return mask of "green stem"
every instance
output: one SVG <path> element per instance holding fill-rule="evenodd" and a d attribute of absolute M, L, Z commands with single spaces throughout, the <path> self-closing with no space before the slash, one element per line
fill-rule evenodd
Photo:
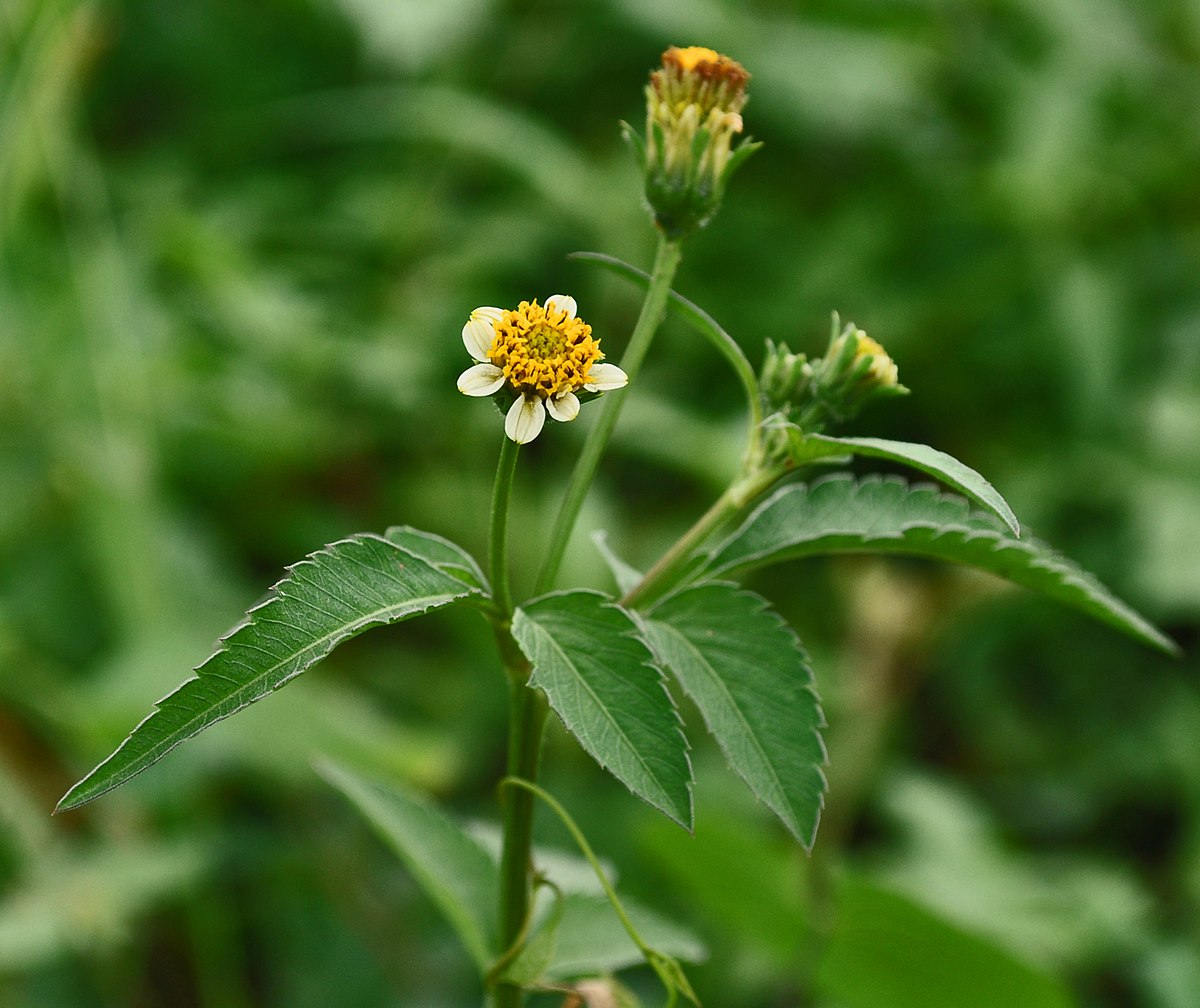
<path fill-rule="evenodd" d="M 508 678 L 509 708 L 506 774 L 536 781 L 547 706 L 542 694 L 526 686 L 532 669 L 511 633 L 512 604 L 507 547 L 507 522 L 519 446 L 505 436 L 500 450 L 490 516 L 488 556 L 494 608 L 491 617 L 498 648 Z M 499 902 L 499 928 L 501 947 L 510 953 L 522 940 L 526 932 L 531 902 L 531 868 L 533 796 L 519 793 L 507 797 L 502 814 L 503 831 Z M 500 982 L 491 990 L 494 1008 L 520 1008 L 524 999 L 521 987 Z"/>
<path fill-rule="evenodd" d="M 546 556 L 536 584 L 535 595 L 552 589 L 582 504 L 596 472 L 601 457 L 618 419 L 628 388 L 606 394 L 596 424 L 590 431 L 569 482 L 550 537 Z M 679 243 L 660 236 L 659 243 L 648 287 L 641 311 L 620 366 L 633 384 L 664 315 L 672 281 L 681 259 Z"/>
<path fill-rule="evenodd" d="M 642 938 L 627 914 L 597 856 L 579 827 L 563 806 L 550 794 L 528 779 L 511 774 L 500 782 L 501 786 L 513 789 L 532 800 L 534 796 L 541 799 L 557 816 L 571 835 L 584 857 L 588 862 L 625 930 L 641 952 L 647 956 L 653 951 Z"/>
<path fill-rule="evenodd" d="M 528 792 L 518 791 L 507 794 L 503 812 L 503 843 L 501 859 L 500 918 L 500 945 L 507 955 L 526 933 L 532 898 L 532 833 L 534 796 Z M 526 661 L 521 668 L 509 668 L 510 709 L 507 776 L 532 781 L 537 779 L 541 742 L 547 707 L 543 694 L 525 685 L 531 669 Z M 518 1008 L 523 1002 L 523 991 L 518 985 L 500 983 L 493 989 L 493 1008 Z"/>
<path fill-rule="evenodd" d="M 644 607 L 673 587 L 676 577 L 692 558 L 695 550 L 717 529 L 733 517 L 748 503 L 757 497 L 780 478 L 786 470 L 777 468 L 754 470 L 733 482 L 709 509 L 665 552 L 636 585 L 621 598 L 621 605 L 631 608 Z"/>
<path fill-rule="evenodd" d="M 668 306 L 713 344 L 714 348 L 724 357 L 734 371 L 745 392 L 753 431 L 758 428 L 762 419 L 758 380 L 752 367 L 738 343 L 706 312 L 693 302 L 671 289 Z M 569 254 L 567 258 L 595 263 L 646 288 L 651 282 L 650 274 L 607 254 L 582 251 Z"/>
<path fill-rule="evenodd" d="M 699 1003 L 691 986 L 679 965 L 674 959 L 657 951 L 645 942 L 627 913 L 597 856 L 578 825 L 562 805 L 547 792 L 529 780 L 509 776 L 501 781 L 501 786 L 520 789 L 522 793 L 537 797 L 547 804 L 565 826 L 594 872 L 610 904 L 626 932 L 658 976 L 667 991 L 667 1008 L 677 1005 L 678 995 L 682 992 L 695 1006 Z"/>
<path fill-rule="evenodd" d="M 501 619 L 507 619 L 512 614 L 512 606 L 507 555 L 507 519 L 512 485 L 520 445 L 505 436 L 503 440 L 496 475 L 491 509 L 488 548 L 489 570 L 493 593 L 493 601 Z"/>

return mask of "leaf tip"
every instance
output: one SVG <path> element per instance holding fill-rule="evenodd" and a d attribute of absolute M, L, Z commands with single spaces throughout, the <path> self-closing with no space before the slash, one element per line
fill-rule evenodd
<path fill-rule="evenodd" d="M 1015 514 L 1003 499 L 999 497 L 999 503 L 1003 505 L 1002 509 L 997 509 L 996 512 L 1016 538 L 1020 539 L 1022 530 L 1020 524 Z"/>
<path fill-rule="evenodd" d="M 69 789 L 60 799 L 50 814 L 55 817 L 61 813 L 73 811 L 90 801 L 93 796 L 80 796 L 78 792 L 85 781 L 81 781 Z"/>
<path fill-rule="evenodd" d="M 1183 649 L 1173 638 L 1155 628 L 1155 636 L 1148 642 L 1172 659 L 1179 660 L 1185 655 Z"/>

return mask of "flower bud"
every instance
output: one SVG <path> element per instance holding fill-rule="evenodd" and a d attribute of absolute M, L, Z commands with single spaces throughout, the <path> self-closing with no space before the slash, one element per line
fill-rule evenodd
<path fill-rule="evenodd" d="M 743 130 L 741 110 L 745 104 L 748 73 L 737 62 L 710 49 L 700 47 L 670 48 L 662 55 L 662 67 L 651 74 L 647 90 L 647 123 L 644 143 L 628 129 L 626 134 L 642 156 L 646 199 L 657 224 L 668 238 L 679 239 L 707 223 L 716 211 L 731 173 L 759 145 L 746 142 L 734 147 L 734 137 Z"/>
<path fill-rule="evenodd" d="M 785 344 L 777 345 L 768 340 L 764 362 L 760 373 L 759 384 L 765 416 L 778 415 L 789 416 L 797 405 L 807 399 L 813 375 L 813 369 L 805 354 L 792 353 Z"/>
<path fill-rule="evenodd" d="M 838 333 L 838 318 L 835 312 L 829 349 L 818 371 L 817 380 L 821 387 L 821 395 L 831 419 L 840 423 L 857 414 L 867 403 L 878 398 L 906 394 L 909 390 L 898 382 L 898 367 L 881 345 L 852 323 L 848 324 Z"/>
<path fill-rule="evenodd" d="M 765 418 L 760 457 L 773 461 L 786 460 L 804 435 L 821 432 L 840 425 L 853 417 L 868 403 L 877 398 L 906 394 L 908 390 L 898 383 L 898 368 L 881 345 L 851 323 L 842 328 L 835 312 L 828 350 L 823 358 L 810 361 L 804 354 L 793 353 L 786 345 L 769 343 L 759 378 L 762 412 Z"/>

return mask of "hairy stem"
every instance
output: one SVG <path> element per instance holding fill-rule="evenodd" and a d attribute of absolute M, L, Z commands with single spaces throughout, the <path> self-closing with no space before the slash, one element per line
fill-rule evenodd
<path fill-rule="evenodd" d="M 584 499 L 593 479 L 601 457 L 619 417 L 628 388 L 606 394 L 596 424 L 590 431 L 568 484 L 550 537 L 546 556 L 537 581 L 535 593 L 540 594 L 553 588 L 569 540 Z M 664 315 L 673 277 L 681 259 L 681 251 L 678 243 L 661 236 L 643 305 L 620 366 L 633 384 Z"/>

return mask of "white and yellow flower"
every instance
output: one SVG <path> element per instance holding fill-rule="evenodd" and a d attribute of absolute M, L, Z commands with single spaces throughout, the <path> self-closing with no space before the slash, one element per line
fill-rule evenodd
<path fill-rule="evenodd" d="M 459 391 L 469 396 L 491 396 L 508 387 L 516 396 L 506 415 L 505 434 L 520 445 L 532 441 L 541 432 L 547 414 L 562 423 L 575 419 L 581 407 L 577 392 L 600 392 L 618 389 L 627 384 L 627 375 L 615 365 L 604 363 L 598 340 L 592 336 L 591 326 L 578 317 L 576 301 L 568 295 L 554 294 L 544 304 L 523 301 L 515 311 L 486 306 L 475 309 L 461 331 L 465 347 L 477 363 L 462 373 L 458 380 Z"/>

